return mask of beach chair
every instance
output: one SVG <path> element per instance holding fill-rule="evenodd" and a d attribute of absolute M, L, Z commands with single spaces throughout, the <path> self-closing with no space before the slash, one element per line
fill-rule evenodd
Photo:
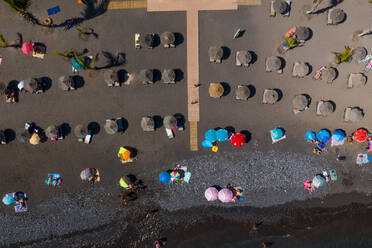
<path fill-rule="evenodd" d="M 286 1 L 288 5 L 288 9 L 287 12 L 282 16 L 286 17 L 289 17 L 290 16 L 291 6 L 291 1 L 289 0 Z"/>
<path fill-rule="evenodd" d="M 165 128 L 167 135 L 169 139 L 173 139 L 174 138 L 174 134 L 172 129 L 166 128 Z"/>
<path fill-rule="evenodd" d="M 276 12 L 274 8 L 274 1 L 276 0 L 271 0 L 270 7 L 270 15 L 268 16 L 273 17 L 277 16 L 276 15 Z"/>
<path fill-rule="evenodd" d="M 346 107 L 348 108 L 345 108 L 344 116 L 344 120 L 345 122 L 349 122 L 350 121 L 349 118 L 351 111 L 352 108 L 350 107 Z"/>

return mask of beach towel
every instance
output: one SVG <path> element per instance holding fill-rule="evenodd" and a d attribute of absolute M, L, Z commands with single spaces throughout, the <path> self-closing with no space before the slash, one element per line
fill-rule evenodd
<path fill-rule="evenodd" d="M 330 177 L 332 182 L 336 181 L 338 178 L 336 171 L 337 170 L 330 170 Z"/>
<path fill-rule="evenodd" d="M 332 139 L 331 143 L 331 147 L 335 146 L 339 146 L 344 145 L 345 140 L 339 141 L 335 141 L 337 140 Z"/>
<path fill-rule="evenodd" d="M 273 139 L 275 138 L 271 137 L 272 139 L 272 144 L 274 144 L 285 139 L 286 139 L 286 135 L 284 135 L 284 136 L 278 139 Z"/>
<path fill-rule="evenodd" d="M 60 8 L 58 5 L 52 8 L 47 9 L 48 16 L 49 15 L 53 15 L 59 12 L 60 12 Z"/>
<path fill-rule="evenodd" d="M 21 203 L 16 203 L 14 207 L 16 213 L 24 212 L 28 211 L 28 207 L 26 202 L 24 202 L 24 205 L 21 209 Z"/>
<path fill-rule="evenodd" d="M 189 183 L 189 182 L 191 178 L 191 174 L 193 173 L 189 172 L 185 172 L 185 174 L 184 179 L 183 177 L 184 182 Z"/>
<path fill-rule="evenodd" d="M 372 59 L 372 55 L 370 54 L 369 54 L 363 59 L 359 61 L 362 63 L 368 62 Z"/>
<path fill-rule="evenodd" d="M 366 154 L 358 154 L 356 159 L 356 163 L 359 164 L 366 164 L 370 162 L 371 160 L 372 162 L 372 157 L 370 157 Z"/>
<path fill-rule="evenodd" d="M 48 185 L 53 185 L 53 181 L 56 180 L 57 184 L 56 182 L 56 186 L 60 186 L 62 181 L 61 179 L 61 175 L 56 173 L 48 173 L 48 177 L 46 178 L 45 183 Z M 52 182 L 50 182 L 49 176 L 52 175 Z"/>

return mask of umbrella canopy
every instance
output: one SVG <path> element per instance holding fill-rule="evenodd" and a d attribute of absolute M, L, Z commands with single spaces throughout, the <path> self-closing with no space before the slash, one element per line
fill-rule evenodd
<path fill-rule="evenodd" d="M 238 100 L 248 100 L 248 97 L 249 99 L 251 93 L 249 87 L 244 85 L 238 85 L 236 90 L 235 92 L 237 101 Z"/>
<path fill-rule="evenodd" d="M 208 200 L 206 201 L 214 201 L 218 199 L 218 193 L 219 193 L 217 189 L 214 187 L 210 187 L 206 189 L 205 194 L 204 194 L 206 199 Z"/>
<path fill-rule="evenodd" d="M 107 70 L 105 70 L 103 74 L 105 82 L 108 84 L 114 84 L 115 82 L 119 82 L 118 74 L 117 71 L 116 71 L 109 69 Z"/>
<path fill-rule="evenodd" d="M 321 129 L 317 134 L 316 136 L 318 141 L 319 140 L 321 142 L 326 142 L 330 139 L 331 135 L 329 131 L 325 129 Z"/>
<path fill-rule="evenodd" d="M 358 122 L 362 120 L 364 116 L 363 110 L 357 107 L 353 108 L 352 108 L 349 115 L 349 120 L 352 122 Z"/>
<path fill-rule="evenodd" d="M 300 62 L 296 62 L 294 63 L 293 72 L 294 76 L 300 77 L 301 78 L 307 76 L 310 71 L 310 69 L 307 63 Z"/>
<path fill-rule="evenodd" d="M 247 64 L 251 63 L 252 59 L 252 56 L 250 52 L 245 50 L 241 51 L 240 50 L 237 54 L 237 58 L 240 63 L 243 64 Z"/>
<path fill-rule="evenodd" d="M 45 135 L 49 138 L 52 139 L 56 139 L 58 136 L 58 130 L 56 126 L 54 125 L 49 126 L 45 131 Z"/>
<path fill-rule="evenodd" d="M 38 85 L 38 83 L 36 79 L 32 78 L 28 78 L 24 80 L 24 90 L 28 91 L 29 92 L 33 92 L 37 89 Z"/>
<path fill-rule="evenodd" d="M 105 123 L 104 128 L 107 134 L 114 134 L 118 132 L 118 125 L 116 121 L 108 119 Z"/>
<path fill-rule="evenodd" d="M 317 114 L 322 116 L 326 116 L 334 112 L 334 108 L 333 104 L 329 101 L 319 101 L 318 103 L 317 110 Z"/>
<path fill-rule="evenodd" d="M 119 183 L 120 186 L 125 189 L 129 189 L 130 187 L 126 181 L 125 182 L 124 178 L 120 178 Z"/>
<path fill-rule="evenodd" d="M 172 171 L 170 174 L 170 181 L 172 182 L 176 182 L 181 179 L 181 175 L 180 172 L 179 172 L 175 170 L 176 171 Z"/>
<path fill-rule="evenodd" d="M 5 195 L 2 200 L 2 202 L 6 205 L 10 205 L 14 203 L 15 201 L 15 200 L 12 194 L 5 194 Z"/>
<path fill-rule="evenodd" d="M 144 34 L 146 35 L 141 35 L 140 37 L 140 41 L 141 45 L 146 47 L 151 48 L 154 46 L 154 35 L 152 34 Z"/>
<path fill-rule="evenodd" d="M 160 40 L 163 45 L 169 45 L 174 44 L 176 39 L 175 40 L 175 36 L 174 33 L 170 32 L 163 32 L 160 36 Z"/>
<path fill-rule="evenodd" d="M 289 6 L 288 6 L 287 2 L 286 2 L 283 0 L 275 0 L 273 6 L 275 11 L 280 13 L 281 14 L 285 14 L 288 10 Z"/>
<path fill-rule="evenodd" d="M 30 139 L 31 135 L 29 131 L 23 128 L 16 133 L 16 137 L 19 142 L 24 143 L 28 141 Z"/>
<path fill-rule="evenodd" d="M 222 202 L 224 203 L 231 202 L 233 198 L 233 194 L 232 191 L 226 188 L 223 189 L 218 192 L 218 199 Z"/>
<path fill-rule="evenodd" d="M 326 182 L 325 178 L 321 175 L 317 175 L 313 178 L 312 182 L 314 186 L 314 187 L 318 188 L 322 187 L 325 183 Z"/>
<path fill-rule="evenodd" d="M 219 98 L 223 95 L 224 91 L 224 89 L 222 85 L 223 84 L 217 83 L 211 83 L 209 87 L 209 93 L 210 97 L 215 98 Z"/>
<path fill-rule="evenodd" d="M 129 150 L 124 147 L 120 147 L 119 150 L 118 154 L 117 154 L 119 158 L 125 161 L 129 160 L 131 156 L 131 154 L 130 150 Z"/>
<path fill-rule="evenodd" d="M 334 24 L 338 24 L 342 22 L 345 18 L 346 16 L 345 12 L 341 9 L 337 8 L 330 10 L 329 18 L 331 19 L 333 25 Z"/>
<path fill-rule="evenodd" d="M 217 140 L 221 141 L 222 142 L 226 141 L 228 138 L 228 131 L 225 129 L 219 129 L 218 131 L 217 129 L 216 136 Z"/>
<path fill-rule="evenodd" d="M 366 57 L 368 53 L 366 48 L 364 47 L 357 47 L 352 50 L 352 58 L 357 62 L 358 62 Z"/>
<path fill-rule="evenodd" d="M 316 136 L 315 132 L 309 130 L 309 131 L 306 132 L 305 137 L 306 141 L 316 140 Z"/>
<path fill-rule="evenodd" d="M 301 94 L 300 95 L 296 95 L 293 99 L 292 104 L 293 102 L 293 108 L 296 109 L 300 109 L 300 110 L 304 109 L 309 105 L 309 101 L 307 97 L 305 95 Z"/>
<path fill-rule="evenodd" d="M 71 63 L 73 68 L 78 71 L 81 70 L 83 70 L 83 66 L 76 60 L 81 59 L 85 59 L 81 56 L 77 58 L 76 57 L 72 58 Z"/>
<path fill-rule="evenodd" d="M 40 137 L 37 133 L 33 133 L 29 141 L 30 144 L 34 145 L 38 145 L 40 142 Z"/>
<path fill-rule="evenodd" d="M 231 142 L 234 146 L 235 147 L 242 147 L 245 143 L 245 139 L 246 139 L 245 135 L 244 135 L 240 133 L 236 133 L 231 136 Z"/>
<path fill-rule="evenodd" d="M 155 122 L 153 118 L 149 116 L 144 116 L 146 117 L 142 117 L 141 122 L 141 124 L 140 124 L 144 132 L 145 131 L 154 131 L 155 129 Z"/>
<path fill-rule="evenodd" d="M 221 60 L 223 56 L 223 51 L 222 47 L 212 46 L 211 46 L 208 51 L 208 53 L 210 60 L 214 60 L 213 61 L 217 60 Z"/>
<path fill-rule="evenodd" d="M 24 44 L 23 42 L 22 48 L 23 49 L 21 49 L 23 53 L 27 55 L 32 53 L 33 51 L 33 44 L 30 42 L 25 42 Z"/>
<path fill-rule="evenodd" d="M 336 78 L 337 74 L 337 70 L 335 68 L 331 67 L 328 68 L 327 68 L 322 72 L 321 76 L 324 81 L 328 83 L 332 83 Z"/>
<path fill-rule="evenodd" d="M 71 88 L 74 88 L 74 84 L 73 77 L 69 76 L 61 76 L 60 78 L 59 76 L 58 84 L 59 88 L 65 91 L 67 91 Z"/>
<path fill-rule="evenodd" d="M 368 133 L 366 129 L 361 128 L 357 130 L 356 130 L 353 135 L 353 139 L 357 141 L 358 142 L 362 142 L 366 141 L 368 137 Z"/>
<path fill-rule="evenodd" d="M 203 140 L 202 142 L 202 146 L 206 148 L 212 148 L 213 147 L 213 143 L 209 140 Z"/>
<path fill-rule="evenodd" d="M 162 73 L 162 78 L 164 83 L 175 83 L 176 78 L 176 74 L 174 70 L 172 69 L 164 69 Z"/>
<path fill-rule="evenodd" d="M 140 71 L 140 76 L 142 83 L 146 84 L 150 83 L 153 83 L 154 81 L 154 74 L 153 70 L 149 69 L 144 69 Z"/>
<path fill-rule="evenodd" d="M 266 58 L 266 67 L 268 71 L 276 71 L 281 69 L 282 67 L 282 62 L 280 58 L 276 56 L 273 56 Z"/>
<path fill-rule="evenodd" d="M 366 83 L 367 81 L 367 77 L 362 73 L 350 73 L 349 78 L 349 82 L 348 82 L 351 87 L 355 87 L 359 88 L 363 87 Z"/>
<path fill-rule="evenodd" d="M 88 168 L 84 169 L 82 172 L 81 170 L 80 177 L 83 180 L 89 180 L 89 178 L 93 177 L 95 174 L 95 170 L 92 168 Z"/>
<path fill-rule="evenodd" d="M 276 128 L 272 130 L 270 130 L 270 134 L 272 138 L 272 139 L 276 140 L 281 139 L 284 135 L 284 131 L 283 129 L 278 127 L 279 128 Z"/>
<path fill-rule="evenodd" d="M 295 30 L 296 38 L 301 41 L 305 41 L 309 39 L 311 34 L 311 32 L 309 28 L 307 27 L 302 26 L 298 26 L 297 28 L 296 26 L 296 32 Z"/>
<path fill-rule="evenodd" d="M 159 178 L 159 180 L 161 183 L 165 183 L 169 184 L 171 179 L 171 175 L 170 174 L 166 172 L 161 172 L 163 173 L 160 173 Z"/>
<path fill-rule="evenodd" d="M 84 126 L 81 124 L 80 124 L 76 126 L 74 130 L 74 135 L 78 138 L 84 138 L 88 133 L 88 129 Z"/>
<path fill-rule="evenodd" d="M 212 129 L 208 130 L 205 134 L 205 139 L 211 142 L 215 142 L 217 139 L 217 134 L 216 130 Z"/>
<path fill-rule="evenodd" d="M 332 139 L 333 139 L 338 142 L 340 142 L 344 140 L 346 136 L 346 135 L 345 131 L 341 130 L 342 129 L 338 129 L 334 131 L 332 135 Z"/>
<path fill-rule="evenodd" d="M 263 99 L 264 97 L 264 102 L 268 103 L 269 104 L 274 104 L 278 101 L 279 97 L 279 95 L 277 91 L 270 89 L 266 89 L 264 92 Z"/>
<path fill-rule="evenodd" d="M 176 117 L 175 117 L 172 115 L 168 115 L 164 117 L 163 121 L 164 127 L 168 129 L 172 129 L 177 126 L 177 121 Z"/>

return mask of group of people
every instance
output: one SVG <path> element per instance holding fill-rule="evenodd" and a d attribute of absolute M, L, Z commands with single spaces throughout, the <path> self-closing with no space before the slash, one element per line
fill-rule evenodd
<path fill-rule="evenodd" d="M 304 185 L 305 189 L 309 191 L 309 192 L 311 195 L 313 191 L 321 187 L 326 183 L 332 182 L 332 183 L 336 181 L 338 178 L 336 171 L 337 170 L 330 170 L 329 172 L 325 171 L 321 172 L 323 173 L 318 174 L 311 180 L 306 180 L 304 181 Z"/>

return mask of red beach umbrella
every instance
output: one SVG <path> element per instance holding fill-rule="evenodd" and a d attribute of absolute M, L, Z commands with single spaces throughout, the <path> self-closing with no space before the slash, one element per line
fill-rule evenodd
<path fill-rule="evenodd" d="M 24 44 L 23 42 L 22 48 L 22 52 L 27 55 L 32 53 L 33 51 L 33 46 L 31 42 L 25 42 Z"/>
<path fill-rule="evenodd" d="M 361 128 L 359 129 L 354 132 L 353 139 L 361 143 L 362 142 L 366 141 L 366 140 L 368 136 L 368 132 L 364 129 Z"/>
<path fill-rule="evenodd" d="M 245 142 L 245 138 L 246 138 L 243 134 L 239 133 L 236 133 L 231 136 L 231 143 L 236 147 L 242 147 Z"/>

